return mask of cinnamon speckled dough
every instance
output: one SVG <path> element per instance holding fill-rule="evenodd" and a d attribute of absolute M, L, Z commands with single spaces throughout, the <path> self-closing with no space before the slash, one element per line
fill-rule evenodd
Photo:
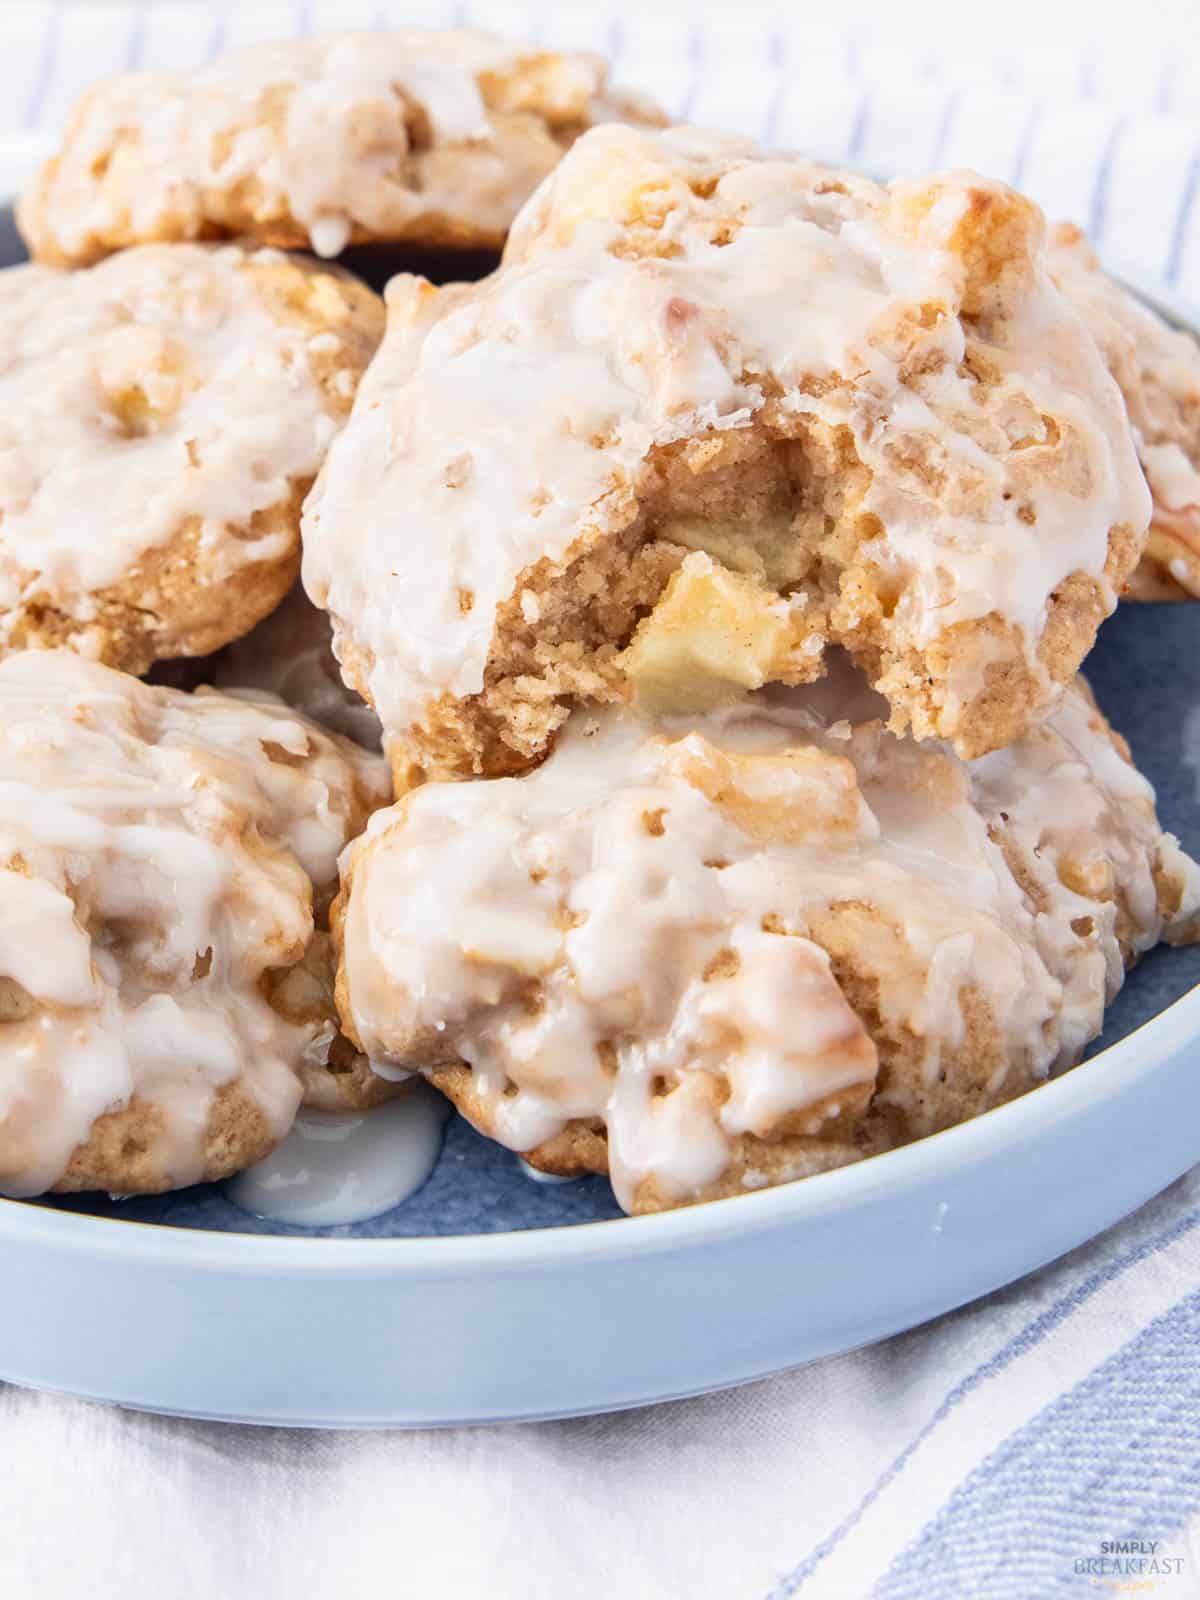
<path fill-rule="evenodd" d="M 61 151 L 46 163 L 18 207 L 19 227 L 35 259 L 77 265 L 137 242 L 240 237 L 333 257 L 348 245 L 386 241 L 438 247 L 499 248 L 516 211 L 583 129 L 609 119 L 662 123 L 662 115 L 649 101 L 610 91 L 603 58 L 587 53 L 561 54 L 518 46 L 482 32 L 409 29 L 278 41 L 251 46 L 186 72 L 133 72 L 111 78 L 86 92 L 71 119 Z"/>
<path fill-rule="evenodd" d="M 262 1157 L 287 1131 L 302 1094 L 322 1105 L 358 1104 L 366 1090 L 344 1093 L 333 1079 L 361 1075 L 362 1065 L 339 1034 L 329 992 L 332 968 L 313 920 L 325 916 L 339 852 L 388 794 L 381 760 L 319 729 L 271 697 L 239 698 L 203 691 L 193 695 L 151 686 L 65 651 L 16 653 L 0 661 L 0 1192 L 20 1195 L 94 1188 L 147 1193 L 226 1175 Z"/>
<path fill-rule="evenodd" d="M 479 1128 L 551 1173 L 610 1172 L 619 1202 L 634 1213 L 723 1196 L 832 1168 L 949 1126 L 1023 1092 L 1079 1058 L 1130 964 L 1155 942 L 1194 939 L 1200 914 L 1200 870 L 1157 825 L 1152 792 L 1078 681 L 1046 722 L 1007 748 L 972 762 L 885 731 L 886 705 L 842 670 L 812 689 L 768 690 L 701 720 L 647 726 L 623 711 L 574 712 L 549 759 L 530 775 L 486 782 L 425 784 L 376 817 L 343 859 L 343 888 L 334 909 L 343 1025 L 376 1060 L 424 1071 Z"/>
<path fill-rule="evenodd" d="M 1103 271 L 1096 256 L 1079 230 L 1065 223 L 1051 232 L 1050 266 L 1059 285 L 1083 317 L 1124 396 L 1153 500 L 1153 514 L 1145 553 L 1129 584 L 1130 597 L 1145 599 L 1200 597 L 1200 345 L 1192 335 L 1170 327 L 1161 317 Z"/>
<path fill-rule="evenodd" d="M 827 642 L 847 645 L 889 701 L 893 728 L 952 740 L 965 756 L 1002 746 L 1041 716 L 1078 664 L 1142 549 L 1150 505 L 1120 396 L 1093 343 L 1046 273 L 1042 215 L 1017 193 L 966 173 L 881 185 L 794 158 L 765 156 L 736 139 L 681 128 L 655 135 L 615 126 L 586 133 L 516 220 L 501 270 L 480 284 L 436 289 L 414 277 L 392 280 L 386 338 L 305 508 L 304 586 L 332 616 L 345 675 L 372 701 L 400 754 L 398 776 L 512 772 L 542 757 L 575 699 L 635 700 L 648 710 L 701 708 L 748 686 L 818 677 Z"/>
<path fill-rule="evenodd" d="M 362 1111 L 408 1091 L 409 1083 L 376 1075 L 366 1057 L 348 1040 L 340 1028 L 335 1000 L 336 960 L 327 926 L 328 894 L 315 909 L 317 925 L 303 957 L 296 964 L 270 976 L 266 987 L 271 1006 L 286 1020 L 310 1030 L 314 1043 L 297 1066 L 303 1106 L 325 1111 Z M 373 807 L 377 809 L 387 796 L 377 789 L 372 794 Z"/>
<path fill-rule="evenodd" d="M 248 630 L 287 593 L 298 568 L 300 504 L 350 404 L 360 375 L 382 332 L 382 301 L 346 274 L 273 253 L 182 244 L 136 248 L 80 273 L 28 265 L 0 271 L 0 652 L 65 645 L 110 665 L 141 673 L 156 659 L 207 653 Z"/>

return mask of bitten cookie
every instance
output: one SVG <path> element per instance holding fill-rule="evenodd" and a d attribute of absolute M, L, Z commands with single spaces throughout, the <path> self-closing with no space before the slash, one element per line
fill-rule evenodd
<path fill-rule="evenodd" d="M 343 1025 L 375 1059 L 424 1071 L 480 1129 L 551 1173 L 609 1172 L 621 1206 L 636 1213 L 737 1193 L 835 1167 L 959 1122 L 1026 1090 L 1079 1059 L 1132 960 L 1157 941 L 1195 938 L 1200 910 L 1200 872 L 1156 822 L 1153 793 L 1078 681 L 1047 721 L 1008 748 L 972 762 L 885 731 L 886 706 L 858 680 L 834 679 L 804 690 L 766 690 L 699 723 L 642 724 L 624 712 L 574 713 L 549 759 L 531 775 L 479 783 L 425 784 L 376 817 L 343 859 L 343 888 L 334 909 Z"/>
<path fill-rule="evenodd" d="M 1154 503 L 1146 551 L 1128 586 L 1130 597 L 1147 599 L 1200 597 L 1200 346 L 1190 334 L 1173 329 L 1145 304 L 1103 272 L 1096 256 L 1079 230 L 1065 223 L 1052 230 L 1049 260 L 1053 276 L 1086 323 L 1123 394 Z"/>
<path fill-rule="evenodd" d="M 174 245 L 139 247 L 77 274 L 37 265 L 0 271 L 0 652 L 68 645 L 85 656 L 141 673 L 157 658 L 204 654 L 247 631 L 287 593 L 299 567 L 299 509 L 383 329 L 379 297 L 344 274 L 266 251 Z"/>
<path fill-rule="evenodd" d="M 356 1058 L 338 1031 L 314 926 L 336 882 L 336 856 L 385 796 L 381 760 L 319 729 L 267 695 L 254 701 L 201 691 L 194 696 L 159 688 L 61 651 L 17 654 L 0 661 L 0 1193 L 21 1195 L 95 1188 L 148 1193 L 226 1175 L 260 1158 L 287 1132 L 304 1086 L 317 1104 L 340 1103 L 337 1085 L 320 1081 L 327 1068 L 354 1072 Z"/>
<path fill-rule="evenodd" d="M 660 124 L 664 118 L 650 102 L 609 90 L 606 63 L 598 56 L 537 51 L 473 30 L 437 32 L 413 29 L 297 39 L 253 46 L 187 72 L 134 72 L 114 77 L 87 91 L 76 109 L 59 153 L 47 162 L 18 207 L 18 225 L 35 259 L 77 265 L 138 242 L 239 237 L 334 256 L 349 244 L 389 241 L 436 247 L 499 247 L 518 208 L 585 127 L 614 119 Z"/>
<path fill-rule="evenodd" d="M 543 756 L 574 699 L 633 700 L 650 711 L 700 709 L 749 686 L 819 677 L 827 643 L 846 645 L 889 701 L 892 728 L 951 740 L 966 757 L 1005 745 L 1038 719 L 1074 672 L 1142 549 L 1150 505 L 1120 395 L 1093 343 L 1045 270 L 1042 214 L 1019 194 L 966 173 L 881 185 L 712 134 L 606 128 L 585 135 L 517 219 L 501 269 L 482 283 L 436 290 L 416 277 L 392 280 L 386 338 L 304 510 L 304 587 L 333 616 L 338 656 L 350 681 L 371 699 L 407 768 L 437 776 L 514 771 Z"/>

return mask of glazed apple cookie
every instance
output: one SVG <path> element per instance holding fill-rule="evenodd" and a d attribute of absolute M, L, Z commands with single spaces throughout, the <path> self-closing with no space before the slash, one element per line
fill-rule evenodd
<path fill-rule="evenodd" d="M 61 151 L 47 162 L 18 207 L 18 224 L 34 258 L 60 264 L 84 264 L 133 243 L 239 237 L 334 257 L 350 243 L 401 242 L 434 247 L 499 248 L 518 208 L 585 127 L 612 119 L 662 123 L 662 115 L 648 101 L 610 91 L 602 57 L 534 50 L 478 31 L 405 30 L 305 38 L 256 45 L 187 72 L 132 72 L 112 78 L 87 91 L 73 114 Z"/>
<path fill-rule="evenodd" d="M 0 270 L 0 652 L 65 645 L 108 664 L 140 673 L 158 658 L 205 654 L 246 631 L 285 595 L 299 567 L 299 506 L 342 419 L 383 327 L 380 299 L 348 276 L 268 251 L 174 245 L 137 248 L 81 273 L 34 265 Z"/>
<path fill-rule="evenodd" d="M 794 158 L 765 156 L 739 140 L 681 128 L 656 135 L 615 126 L 586 133 L 516 221 L 500 271 L 478 284 L 437 289 L 411 276 L 391 283 L 386 338 L 305 509 L 304 583 L 333 616 L 339 658 L 411 765 L 430 775 L 509 772 L 543 757 L 574 699 L 635 700 L 648 710 L 701 708 L 735 689 L 818 677 L 827 643 L 846 645 L 889 701 L 894 730 L 950 739 L 966 757 L 1004 745 L 1039 718 L 1074 672 L 1142 549 L 1150 505 L 1120 396 L 1094 345 L 1046 272 L 1042 214 L 1019 194 L 966 173 L 881 185 Z"/>
<path fill-rule="evenodd" d="M 1156 822 L 1154 795 L 1078 680 L 1045 723 L 1008 748 L 966 764 L 948 749 L 888 733 L 886 705 L 851 673 L 805 689 L 768 689 L 702 719 L 645 724 L 623 710 L 574 711 L 547 762 L 525 777 L 420 786 L 375 818 L 343 858 L 343 888 L 333 910 L 343 1026 L 374 1059 L 425 1071 L 478 1128 L 551 1173 L 609 1172 L 621 1206 L 636 1213 L 741 1192 L 838 1166 L 959 1122 L 1022 1092 L 1079 1059 L 1132 960 L 1157 941 L 1194 939 L 1200 914 L 1200 871 Z"/>
<path fill-rule="evenodd" d="M 339 1032 L 314 930 L 336 882 L 336 855 L 386 795 L 381 759 L 322 731 L 267 695 L 256 701 L 203 692 L 191 695 L 149 685 L 65 651 L 13 654 L 0 661 L 0 1193 L 21 1195 L 95 1188 L 146 1193 L 226 1175 L 262 1157 L 286 1133 L 303 1092 L 322 1105 L 344 1100 L 332 1078 L 366 1070 Z"/>
<path fill-rule="evenodd" d="M 1083 317 L 1123 394 L 1154 503 L 1146 551 L 1128 586 L 1132 598 L 1200 597 L 1200 346 L 1190 334 L 1172 328 L 1153 310 L 1103 271 L 1098 259 L 1078 229 L 1065 223 L 1052 230 L 1049 265 L 1058 284 Z"/>

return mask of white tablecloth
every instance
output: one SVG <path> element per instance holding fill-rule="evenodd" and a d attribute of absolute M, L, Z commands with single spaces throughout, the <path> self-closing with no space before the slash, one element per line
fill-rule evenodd
<path fill-rule="evenodd" d="M 0 1386 L 0 1595 L 5 1600 L 216 1600 L 537 1599 L 672 1600 L 677 1597 L 1039 1600 L 1136 1584 L 1163 1596 L 1200 1596 L 1200 1179 L 1194 1174 L 1103 1240 L 987 1301 L 883 1345 L 722 1396 L 592 1420 L 441 1433 L 315 1434 L 162 1420 Z M 18 186 L 87 80 L 126 65 L 180 65 L 250 37 L 316 27 L 472 20 L 547 40 L 599 45 L 616 57 L 621 77 L 655 91 L 673 112 L 879 169 L 970 163 L 1024 185 L 1055 215 L 1079 220 L 1109 255 L 1200 299 L 1200 47 L 1195 1 L 1124 6 L 917 1 L 901 6 L 772 7 L 738 3 L 720 11 L 636 4 L 567 5 L 317 0 L 287 5 L 6 4 L 0 12 L 0 191 Z M 1103 1545 L 1131 1539 L 1144 1548 L 1115 1555 Z"/>

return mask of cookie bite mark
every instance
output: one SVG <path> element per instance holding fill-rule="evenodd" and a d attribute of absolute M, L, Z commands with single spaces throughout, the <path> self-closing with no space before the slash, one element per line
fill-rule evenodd
<path fill-rule="evenodd" d="M 389 328 L 350 424 L 333 448 L 305 510 L 305 584 L 333 619 L 340 657 L 388 731 L 433 776 L 508 772 L 544 757 L 572 705 L 583 699 L 697 713 L 763 682 L 803 683 L 819 675 L 828 646 L 848 648 L 888 699 L 893 728 L 952 741 L 965 757 L 1004 745 L 1038 720 L 1072 676 L 1140 554 L 1150 507 L 1122 400 L 1094 344 L 1048 276 L 1041 213 L 1020 195 L 967 173 L 884 186 L 693 129 L 655 135 L 611 127 L 586 134 L 516 220 L 500 270 L 481 284 L 437 290 L 413 278 L 389 286 Z"/>
<path fill-rule="evenodd" d="M 0 661 L 0 1107 L 0 1191 L 11 1196 L 101 1188 L 120 1193 L 152 1192 L 223 1177 L 261 1158 L 287 1131 L 302 1092 L 319 1103 L 354 1103 L 366 1090 L 368 1073 L 338 1034 L 328 942 L 319 930 L 335 885 L 337 855 L 388 795 L 383 761 L 319 729 L 270 696 L 191 695 L 149 685 L 65 651 L 13 653 Z"/>
<path fill-rule="evenodd" d="M 705 714 L 646 722 L 618 708 L 572 713 L 547 760 L 526 776 L 473 783 L 426 783 L 380 814 L 345 856 L 333 923 L 344 1030 L 374 1059 L 425 1073 L 479 1129 L 550 1173 L 608 1172 L 622 1206 L 635 1213 L 728 1195 L 843 1165 L 977 1115 L 1078 1061 L 1131 962 L 1158 940 L 1193 940 L 1200 925 L 1200 871 L 1157 824 L 1152 793 L 1079 681 L 1067 687 L 1050 718 L 1009 746 L 975 761 L 888 732 L 877 712 L 882 703 L 839 656 L 829 677 L 811 686 L 762 690 Z"/>
<path fill-rule="evenodd" d="M 300 507 L 381 333 L 382 304 L 371 292 L 336 271 L 262 252 L 180 245 L 133 249 L 97 267 L 75 274 L 33 265 L 0 272 L 0 580 L 0 652 L 68 646 L 88 657 L 140 674 L 156 660 L 207 654 L 251 628 L 278 604 L 298 575 Z"/>
<path fill-rule="evenodd" d="M 76 105 L 60 151 L 43 166 L 18 205 L 18 224 L 34 258 L 58 265 L 83 265 L 136 243 L 237 239 L 335 257 L 349 246 L 391 244 L 475 252 L 500 248 L 517 210 L 585 128 L 610 120 L 660 125 L 664 119 L 652 102 L 610 89 L 604 59 L 589 53 L 560 54 L 522 48 L 480 31 L 404 29 L 257 44 L 186 72 L 133 72 L 113 77 L 91 88 Z"/>

